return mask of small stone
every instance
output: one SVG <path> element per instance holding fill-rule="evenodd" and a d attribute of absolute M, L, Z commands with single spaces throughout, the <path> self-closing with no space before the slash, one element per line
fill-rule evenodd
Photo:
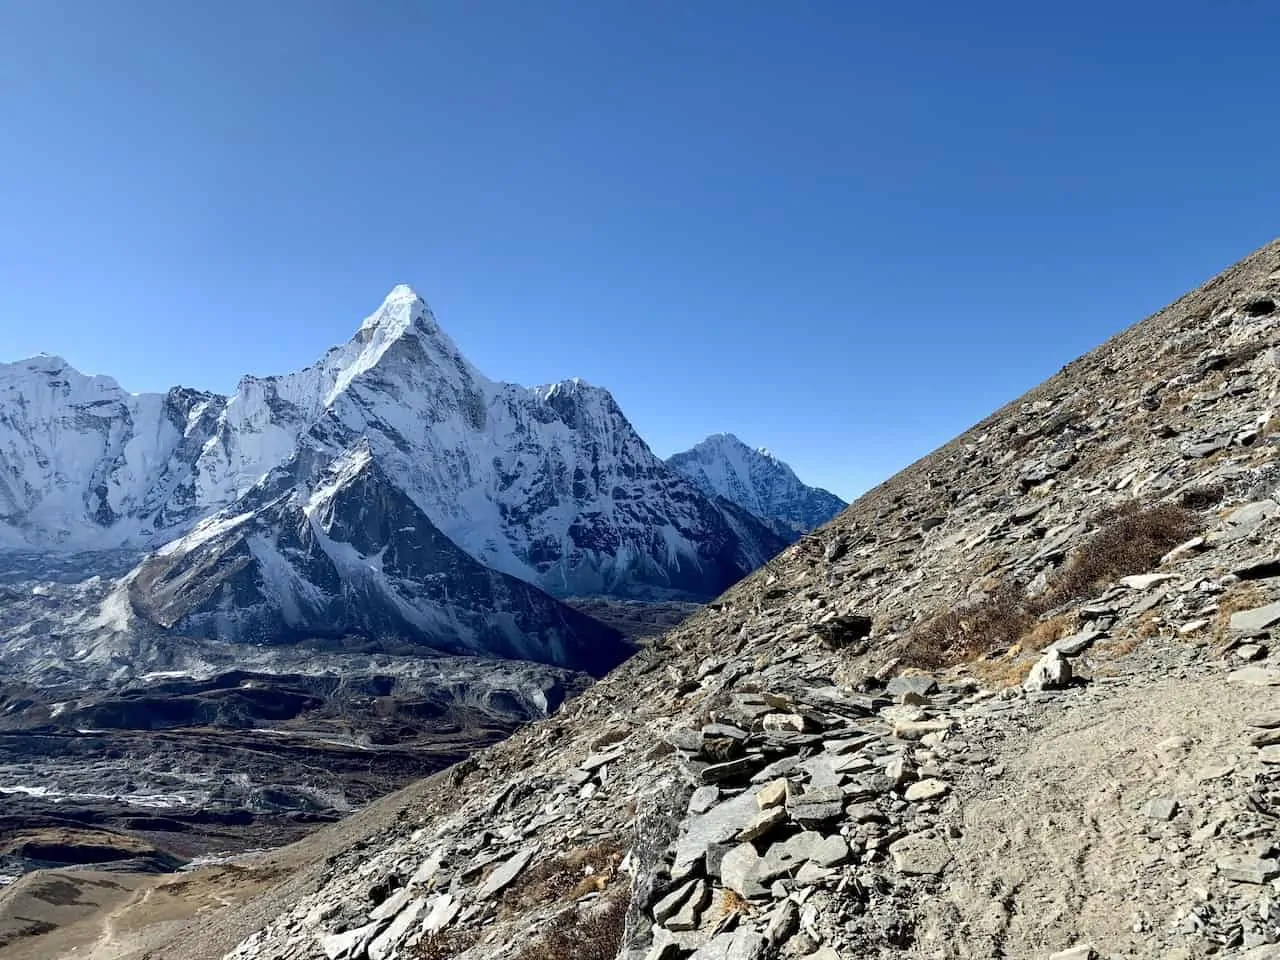
<path fill-rule="evenodd" d="M 1241 856 L 1228 856 L 1217 860 L 1217 871 L 1227 879 L 1239 882 L 1261 885 L 1280 875 L 1280 862 L 1269 858 L 1256 858 Z"/>
<path fill-rule="evenodd" d="M 1250 727 L 1265 729 L 1280 728 L 1280 711 L 1270 711 L 1250 716 L 1246 721 Z"/>
<path fill-rule="evenodd" d="M 905 674 L 891 678 L 886 685 L 885 690 L 890 695 L 900 695 L 908 692 L 927 697 L 938 689 L 937 681 L 931 676 L 923 674 Z"/>
<path fill-rule="evenodd" d="M 753 757 L 741 757 L 724 763 L 712 764 L 700 770 L 699 776 L 703 784 L 710 784 L 743 777 L 751 771 L 756 762 Z"/>
<path fill-rule="evenodd" d="M 758 815 L 740 831 L 736 838 L 740 841 L 751 841 L 765 836 L 788 819 L 788 812 L 784 806 L 778 805 L 760 811 Z"/>
<path fill-rule="evenodd" d="M 949 731 L 954 725 L 954 721 L 941 719 L 939 720 L 924 720 L 914 721 L 906 720 L 895 722 L 893 726 L 893 735 L 897 738 L 905 740 L 919 740 L 929 734 Z"/>
<path fill-rule="evenodd" d="M 937 779 L 931 778 L 912 783 L 903 794 L 908 801 L 916 802 L 929 800 L 944 795 L 950 788 L 946 782 Z"/>
<path fill-rule="evenodd" d="M 708 812 L 719 800 L 721 790 L 716 786 L 703 786 L 694 791 L 690 798 L 688 809 L 690 814 L 698 815 Z"/>
<path fill-rule="evenodd" d="M 1252 643 L 1248 644 L 1242 644 L 1235 648 L 1234 652 L 1236 657 L 1246 662 L 1258 660 L 1266 655 L 1266 647 L 1259 644 Z"/>
<path fill-rule="evenodd" d="M 756 797 L 757 805 L 762 811 L 783 804 L 787 793 L 787 780 L 782 777 L 761 787 Z"/>
<path fill-rule="evenodd" d="M 767 888 L 761 883 L 760 870 L 761 859 L 751 843 L 742 843 L 731 850 L 725 856 L 720 865 L 720 878 L 723 885 L 747 899 L 761 898 L 767 895 Z"/>
<path fill-rule="evenodd" d="M 688 960 L 760 960 L 764 957 L 769 946 L 768 942 L 759 934 L 745 930 L 736 930 L 731 933 L 725 933 L 716 936 L 699 948 L 690 956 Z"/>
<path fill-rule="evenodd" d="M 952 857 L 945 844 L 934 838 L 922 835 L 913 835 L 900 840 L 889 847 L 893 859 L 894 865 L 898 872 L 907 875 L 939 875 L 951 861 Z"/>
<path fill-rule="evenodd" d="M 1196 632 L 1209 625 L 1211 621 L 1207 617 L 1193 620 L 1187 622 L 1178 627 L 1177 631 L 1179 635 L 1188 635 Z"/>
<path fill-rule="evenodd" d="M 1151 800 L 1145 807 L 1145 815 L 1150 819 L 1163 822 L 1171 821 L 1179 809 L 1179 803 L 1176 798 L 1164 797 Z"/>

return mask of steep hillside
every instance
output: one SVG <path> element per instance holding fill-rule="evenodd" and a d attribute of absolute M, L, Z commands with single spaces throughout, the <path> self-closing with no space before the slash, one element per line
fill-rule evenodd
<path fill-rule="evenodd" d="M 1280 931 L 1277 842 L 1280 661 L 1271 632 L 1280 621 L 1277 394 L 1280 383 L 1280 243 L 1275 243 L 1105 345 L 857 501 L 815 538 L 795 545 L 544 722 L 295 846 L 244 864 L 244 876 L 289 878 L 252 898 L 208 880 L 233 906 L 203 912 L 174 934 L 147 927 L 131 941 L 153 958 L 427 958 L 719 960 L 882 957 L 1274 957 Z M 110 956 L 133 956 L 114 933 Z"/>
<path fill-rule="evenodd" d="M 848 505 L 843 500 L 828 491 L 803 484 L 791 468 L 765 449 L 752 449 L 732 434 L 717 434 L 707 438 L 688 450 L 668 457 L 667 464 L 688 478 L 706 494 L 724 498 L 756 516 L 763 518 L 781 535 L 790 541 L 830 520 Z"/>

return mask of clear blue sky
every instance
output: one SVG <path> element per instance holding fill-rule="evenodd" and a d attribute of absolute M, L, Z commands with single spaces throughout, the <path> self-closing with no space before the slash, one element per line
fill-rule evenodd
<path fill-rule="evenodd" d="M 490 376 L 531 384 L 576 375 L 609 387 L 653 448 L 664 456 L 720 429 L 776 450 L 805 478 L 849 497 L 921 455 L 1085 351 L 1280 232 L 1279 25 L 1274 5 L 709 2 L 173 2 L 0 0 L 0 359 L 56 351 L 87 372 L 111 373 L 132 391 L 183 383 L 228 392 L 241 374 L 298 369 L 350 334 L 396 282 L 415 285 L 465 352 Z"/>

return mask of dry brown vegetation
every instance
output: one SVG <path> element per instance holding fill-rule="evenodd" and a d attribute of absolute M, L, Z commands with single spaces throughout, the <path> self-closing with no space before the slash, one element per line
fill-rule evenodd
<path fill-rule="evenodd" d="M 624 933 L 626 915 L 630 901 L 630 890 L 620 885 L 596 901 L 567 911 L 556 918 L 536 940 L 517 953 L 516 960 L 614 960 L 621 946 Z"/>
<path fill-rule="evenodd" d="M 430 935 L 423 938 L 410 948 L 410 955 L 416 960 L 450 960 L 473 946 L 477 938 L 473 931 L 457 928 Z"/>
<path fill-rule="evenodd" d="M 926 669 L 936 669 L 972 661 L 979 657 L 1019 645 L 1038 650 L 1062 636 L 1070 621 L 1062 615 L 1037 624 L 1041 616 L 1063 605 L 1086 598 L 1121 577 L 1151 570 L 1169 550 L 1191 538 L 1200 528 L 1199 518 L 1189 509 L 1169 503 L 1144 508 L 1135 501 L 1101 511 L 1093 520 L 1096 532 L 1074 552 L 1041 595 L 1029 598 L 1017 584 L 1003 583 L 993 588 L 985 599 L 938 613 L 914 627 L 903 648 L 904 663 Z"/>
<path fill-rule="evenodd" d="M 1221 645 L 1228 639 L 1230 618 L 1233 613 L 1264 605 L 1271 600 L 1268 596 L 1258 585 L 1246 583 L 1233 587 L 1220 598 L 1213 626 L 1213 640 Z"/>
<path fill-rule="evenodd" d="M 574 849 L 541 862 L 524 872 L 504 894 L 501 903 L 506 912 L 515 913 L 558 899 L 576 899 L 590 892 L 603 890 L 621 859 L 621 851 L 617 843 L 610 839 Z"/>

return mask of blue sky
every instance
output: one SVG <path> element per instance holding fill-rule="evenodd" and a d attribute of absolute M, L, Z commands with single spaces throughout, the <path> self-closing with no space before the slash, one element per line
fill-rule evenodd
<path fill-rule="evenodd" d="M 1275 114 L 1280 21 L 1266 4 L 970 4 L 518 2 L 69 3 L 0 1 L 0 360 L 50 351 L 139 391 L 183 383 L 227 392 L 241 374 L 295 370 L 347 337 L 396 282 L 417 287 L 463 350 L 490 376 L 532 384 L 577 375 L 609 387 L 653 448 L 664 456 L 720 429 L 776 450 L 806 479 L 849 497 L 888 476 L 1100 342 L 1280 233 Z"/>

